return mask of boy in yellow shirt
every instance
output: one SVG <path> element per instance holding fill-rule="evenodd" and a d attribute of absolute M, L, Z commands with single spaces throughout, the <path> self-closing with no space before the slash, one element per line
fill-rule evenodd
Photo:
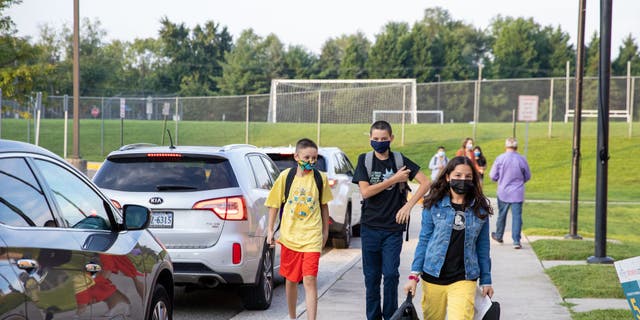
<path fill-rule="evenodd" d="M 317 279 L 319 259 L 321 251 L 328 238 L 328 231 L 329 213 L 327 203 L 333 198 L 328 184 L 326 174 L 314 171 L 318 156 L 318 147 L 312 140 L 304 138 L 297 142 L 294 157 L 298 164 L 296 168 L 284 170 L 277 179 L 267 198 L 265 204 L 269 209 L 267 243 L 274 247 L 274 225 L 281 205 L 284 205 L 280 225 L 280 235 L 278 241 L 281 246 L 281 256 L 280 273 L 286 280 L 286 293 L 289 317 L 296 319 L 297 285 L 302 279 L 305 292 L 308 319 L 315 320 L 317 312 Z M 287 176 L 290 170 L 297 170 L 291 185 L 288 197 L 285 199 L 285 188 Z M 323 185 L 317 185 L 314 175 L 320 174 Z"/>

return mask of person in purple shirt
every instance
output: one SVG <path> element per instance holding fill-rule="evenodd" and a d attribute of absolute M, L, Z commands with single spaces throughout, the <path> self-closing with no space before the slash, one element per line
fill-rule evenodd
<path fill-rule="evenodd" d="M 525 184 L 531 177 L 530 168 L 525 158 L 517 152 L 517 139 L 509 137 L 505 141 L 506 152 L 498 156 L 495 160 L 490 172 L 490 178 L 498 183 L 497 190 L 497 196 L 499 213 L 497 221 L 496 232 L 491 233 L 491 238 L 500 243 L 503 243 L 503 237 L 508 210 L 511 208 L 512 216 L 512 231 L 513 247 L 520 250 L 522 247 L 520 242 L 522 225 L 522 205 L 524 200 Z"/>

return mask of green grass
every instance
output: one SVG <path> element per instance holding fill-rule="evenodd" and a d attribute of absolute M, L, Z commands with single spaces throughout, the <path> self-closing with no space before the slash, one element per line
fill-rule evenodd
<path fill-rule="evenodd" d="M 629 310 L 605 309 L 607 310 L 596 310 L 588 312 L 582 312 L 572 313 L 572 319 L 577 320 L 627 320 L 632 319 L 633 315 L 631 311 Z"/>
<path fill-rule="evenodd" d="M 536 235 L 565 236 L 569 231 L 569 222 L 570 204 L 562 202 L 538 203 L 525 201 L 523 211 L 523 222 L 524 220 L 523 232 L 528 235 Z M 640 202 L 625 204 L 609 204 L 607 207 L 607 238 L 619 240 L 625 242 L 634 242 L 640 245 L 640 235 L 637 231 L 637 226 L 640 225 Z M 595 218 L 595 204 L 591 203 L 580 203 L 578 207 L 578 234 L 584 237 L 594 238 Z"/>
<path fill-rule="evenodd" d="M 554 123 L 552 137 L 548 138 L 547 122 L 531 123 L 528 132 L 528 143 L 525 137 L 525 125 L 518 124 L 516 134 L 520 142 L 520 152 L 524 153 L 526 145 L 528 159 L 532 172 L 532 179 L 527 185 L 527 199 L 570 199 L 572 143 L 572 123 Z M 637 201 L 640 197 L 640 188 L 631 187 L 640 184 L 640 174 L 628 174 L 638 170 L 630 160 L 640 158 L 640 133 L 628 139 L 628 124 L 621 122 L 612 122 L 610 127 L 609 152 L 611 156 L 608 173 L 609 179 L 608 193 L 610 201 Z M 473 136 L 473 127 L 468 124 L 419 124 L 406 126 L 404 147 L 401 143 L 402 131 L 399 124 L 394 125 L 395 139 L 391 148 L 401 151 L 424 168 L 440 144 L 446 146 L 448 156 L 454 155 L 464 137 Z M 245 142 L 245 124 L 238 122 L 209 122 L 181 121 L 177 135 L 178 145 L 221 145 Z M 80 156 L 91 161 L 102 161 L 107 153 L 120 147 L 120 120 L 110 120 L 104 122 L 104 143 L 101 147 L 101 120 L 82 119 L 80 123 Z M 249 123 L 249 143 L 259 146 L 277 146 L 294 144 L 300 137 L 309 137 L 317 141 L 317 129 L 314 123 Z M 370 150 L 368 139 L 368 124 L 322 124 L 320 145 L 341 147 L 355 163 L 358 154 Z M 580 200 L 593 200 L 595 196 L 596 152 L 596 121 L 584 121 L 581 148 L 582 159 L 580 185 Z M 477 143 L 482 147 L 490 166 L 494 158 L 503 152 L 504 139 L 513 133 L 510 123 L 482 123 L 477 126 Z M 140 142 L 161 144 L 163 123 L 159 121 L 126 120 L 124 124 L 124 144 Z M 59 119 L 44 119 L 41 126 L 40 145 L 60 155 L 63 153 L 63 121 Z M 2 138 L 23 141 L 27 140 L 27 119 L 2 119 Z M 496 185 L 485 178 L 485 193 L 494 197 Z M 68 154 L 72 154 L 71 122 L 69 122 Z M 169 122 L 167 126 L 175 137 L 175 122 Z M 30 136 L 33 143 L 33 128 Z"/>
<path fill-rule="evenodd" d="M 613 265 L 578 265 L 574 266 L 566 265 L 561 265 L 544 270 L 550 277 L 555 285 L 558 289 L 563 299 L 570 298 L 625 298 L 624 293 L 620 285 L 615 269 Z"/>
<path fill-rule="evenodd" d="M 586 261 L 587 258 L 594 255 L 594 244 L 593 240 L 537 240 L 531 244 L 539 259 L 542 260 L 579 260 Z M 614 243 L 608 242 L 606 251 L 607 255 L 615 260 L 620 260 L 637 256 L 640 256 L 640 243 Z"/>

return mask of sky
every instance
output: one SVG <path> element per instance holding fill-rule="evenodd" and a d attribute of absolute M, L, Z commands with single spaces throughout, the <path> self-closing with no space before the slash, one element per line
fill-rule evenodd
<path fill-rule="evenodd" d="M 166 16 L 173 23 L 183 23 L 190 28 L 210 20 L 227 27 L 235 40 L 244 29 L 252 28 L 260 37 L 273 33 L 286 45 L 302 45 L 308 50 L 318 54 L 323 43 L 330 38 L 362 31 L 372 42 L 387 22 L 406 22 L 411 25 L 423 17 L 424 8 L 441 7 L 449 11 L 453 19 L 465 21 L 479 28 L 487 28 L 491 21 L 496 15 L 531 18 L 541 25 L 559 26 L 570 35 L 572 44 L 576 44 L 579 0 L 395 0 L 327 0 L 317 1 L 289 0 L 106 0 L 80 0 L 80 18 L 100 19 L 102 26 L 107 32 L 107 40 L 117 39 L 127 41 L 137 38 L 157 37 L 161 18 Z M 15 21 L 19 36 L 31 36 L 33 40 L 38 37 L 39 26 L 49 24 L 58 29 L 66 22 L 71 27 L 73 20 L 73 0 L 23 0 L 22 4 L 12 6 L 4 12 Z M 619 0 L 613 2 L 612 43 L 612 59 L 616 56 L 623 39 L 630 33 L 640 45 L 640 0 Z M 594 31 L 599 30 L 600 0 L 587 0 L 585 42 L 588 43 Z"/>

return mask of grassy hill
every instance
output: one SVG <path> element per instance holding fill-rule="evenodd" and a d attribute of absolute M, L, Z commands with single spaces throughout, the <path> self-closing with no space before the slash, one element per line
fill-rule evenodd
<path fill-rule="evenodd" d="M 527 185 L 527 198 L 569 200 L 570 193 L 573 124 L 553 123 L 552 137 L 548 139 L 548 124 L 544 122 L 530 124 L 527 140 L 525 124 L 518 123 L 516 133 L 520 146 L 519 151 L 526 154 L 532 170 L 532 179 Z M 640 167 L 640 148 L 635 147 L 640 143 L 640 133 L 628 139 L 628 124 L 623 122 L 612 122 L 610 128 L 609 148 L 610 156 L 608 176 L 609 185 L 608 192 L 610 201 L 638 201 L 640 197 Z M 473 134 L 473 127 L 469 124 L 427 124 L 407 125 L 405 129 L 405 144 L 401 146 L 401 126 L 395 123 L 393 149 L 401 151 L 424 168 L 440 144 L 445 146 L 450 157 L 460 146 L 462 139 Z M 221 145 L 245 142 L 245 124 L 240 122 L 205 122 L 183 121 L 178 124 L 177 145 Z M 102 161 L 107 154 L 120 146 L 120 120 L 104 121 L 104 129 L 100 120 L 83 119 L 80 126 L 81 138 L 80 154 L 83 158 L 92 161 Z M 317 140 L 316 124 L 310 123 L 250 123 L 249 128 L 249 143 L 258 146 L 276 146 L 294 144 L 301 136 Z M 370 150 L 368 139 L 369 124 L 322 124 L 320 145 L 341 147 L 355 163 L 358 154 Z M 596 121 L 585 121 L 582 126 L 580 196 L 580 201 L 593 201 L 595 197 L 596 153 Z M 514 133 L 510 123 L 483 123 L 478 125 L 476 142 L 482 147 L 490 167 L 494 158 L 504 151 L 504 139 Z M 161 144 L 163 123 L 159 121 L 145 121 L 127 120 L 124 124 L 124 144 L 143 142 Z M 40 145 L 60 155 L 63 153 L 63 121 L 59 119 L 45 119 L 41 123 Z M 2 138 L 23 141 L 27 141 L 28 120 L 20 119 L 2 119 Z M 485 176 L 485 189 L 488 195 L 495 195 L 495 185 Z M 69 123 L 68 154 L 72 153 L 71 122 Z M 170 121 L 167 125 L 176 140 L 175 123 Z M 31 126 L 30 135 L 33 144 L 34 130 Z M 101 131 L 105 139 L 101 144 Z"/>

